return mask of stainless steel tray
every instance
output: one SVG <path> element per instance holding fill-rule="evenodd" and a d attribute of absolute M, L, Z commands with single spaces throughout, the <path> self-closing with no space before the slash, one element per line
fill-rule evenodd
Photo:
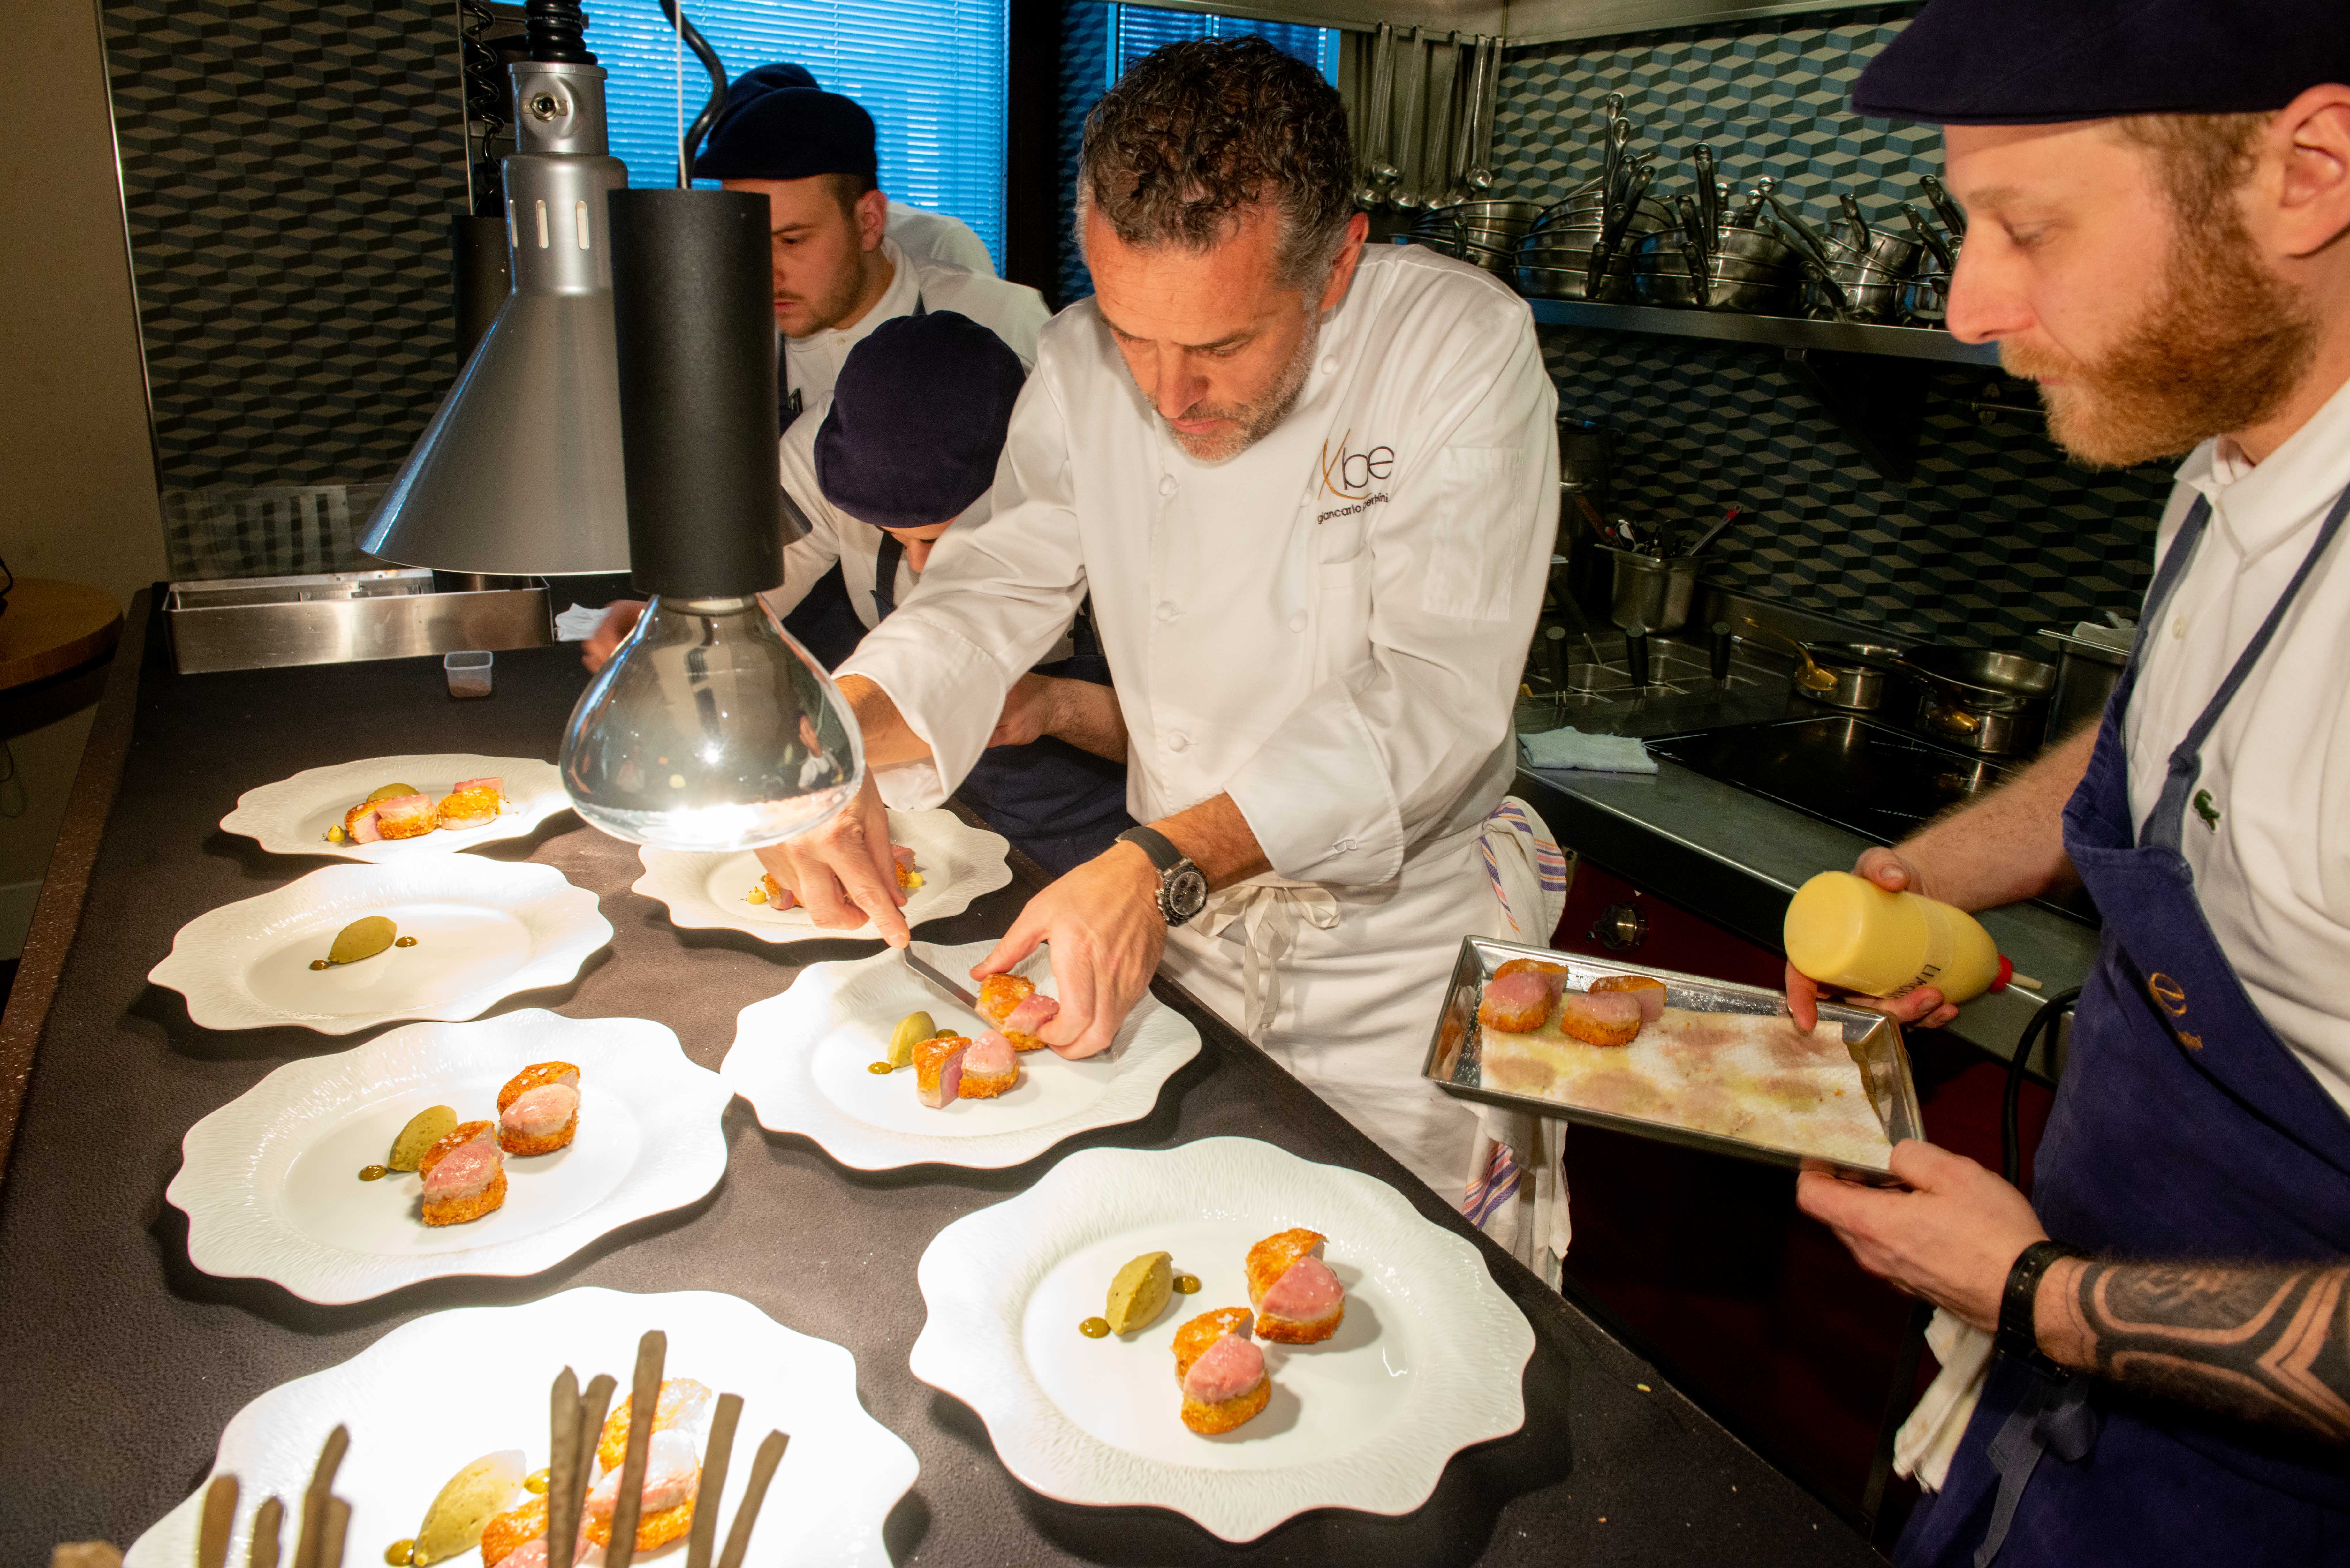
<path fill-rule="evenodd" d="M 430 570 L 397 569 L 339 574 L 170 583 L 164 613 L 178 671 L 191 673 L 552 646 L 554 639 L 547 591 L 544 587 L 436 594 Z"/>
<path fill-rule="evenodd" d="M 1669 1006 L 1693 1011 L 1779 1016 L 1786 1011 L 1783 993 L 1650 967 L 1619 963 L 1471 936 L 1464 939 L 1423 1066 L 1423 1075 L 1452 1096 L 1753 1160 L 1801 1168 L 1820 1168 L 1877 1185 L 1898 1185 L 1887 1172 L 1675 1124 L 1582 1107 L 1545 1097 L 1488 1088 L 1482 1084 L 1482 1030 L 1475 1016 L 1485 981 L 1501 963 L 1518 957 L 1565 964 L 1574 987 L 1586 990 L 1593 979 L 1614 974 L 1644 974 L 1666 982 Z M 1889 1143 L 1926 1137 L 1910 1068 L 1897 1022 L 1874 1012 L 1823 1002 L 1819 1017 L 1839 1024 Z"/>

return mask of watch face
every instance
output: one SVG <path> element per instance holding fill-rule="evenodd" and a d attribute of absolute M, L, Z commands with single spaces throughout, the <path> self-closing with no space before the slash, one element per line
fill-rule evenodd
<path fill-rule="evenodd" d="M 1204 875 L 1187 862 L 1168 877 L 1163 888 L 1163 897 L 1171 924 L 1182 924 L 1200 912 L 1208 896 Z"/>

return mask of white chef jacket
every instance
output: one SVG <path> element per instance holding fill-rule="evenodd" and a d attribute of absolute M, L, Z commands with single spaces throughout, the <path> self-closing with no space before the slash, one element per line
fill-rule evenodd
<path fill-rule="evenodd" d="M 2339 1103 L 2350 1108 L 2350 539 L 2338 539 L 2321 562 L 2266 651 L 2203 745 L 2197 791 L 2209 791 L 2220 820 L 2210 826 L 2189 807 L 2179 842 L 2211 931 L 2264 1019 Z M 2141 823 L 2160 794 L 2169 753 L 2199 717 L 2305 557 L 2325 514 L 2350 480 L 2350 383 L 2283 445 L 2255 467 L 2229 443 L 2205 442 L 2184 462 L 2158 533 L 2158 556 L 2168 547 L 2198 494 L 2210 497 L 2213 511 L 2193 560 L 2174 591 L 2160 626 L 2149 628 L 2126 723 L 2132 821 Z"/>
<path fill-rule="evenodd" d="M 893 265 L 893 280 L 880 299 L 851 327 L 820 330 L 804 338 L 782 338 L 790 389 L 801 393 L 803 410 L 831 391 L 848 352 L 883 321 L 913 313 L 918 299 L 931 311 L 955 311 L 988 327 L 1017 353 L 1024 369 L 1035 367 L 1039 332 L 1050 315 L 1041 296 L 1034 289 L 940 262 L 911 255 L 885 233 L 880 248 Z"/>
<path fill-rule="evenodd" d="M 920 208 L 888 199 L 885 234 L 915 258 L 940 261 L 990 278 L 997 275 L 992 254 L 973 230 L 952 215 Z"/>
<path fill-rule="evenodd" d="M 1292 973 L 1260 1041 L 1390 1147 L 1400 1104 L 1423 1125 L 1398 1151 L 1431 1186 L 1457 1192 L 1472 1119 L 1416 1077 L 1451 958 L 1464 933 L 1494 934 L 1501 914 L 1476 856 L 1477 835 L 1513 774 L 1511 711 L 1548 568 L 1555 525 L 1555 399 L 1526 305 L 1492 277 L 1419 246 L 1367 249 L 1345 299 L 1325 322 L 1313 369 L 1290 415 L 1262 441 L 1222 464 L 1196 461 L 1173 441 L 1132 380 L 1091 300 L 1065 310 L 1041 335 L 1038 364 L 1016 404 L 987 523 L 945 535 L 917 589 L 843 666 L 886 689 L 933 758 L 878 774 L 893 806 L 935 805 L 980 755 L 1010 685 L 1060 633 L 1087 590 L 1129 734 L 1128 809 L 1146 823 L 1229 792 L 1276 872 L 1261 885 L 1322 890 L 1284 964 Z M 1169 968 L 1229 1019 L 1243 943 L 1194 926 L 1170 933 Z M 1328 1052 L 1338 1043 L 1381 1046 L 1378 1062 Z M 1436 1147 L 1448 1125 L 1461 1142 L 1457 1157 Z"/>

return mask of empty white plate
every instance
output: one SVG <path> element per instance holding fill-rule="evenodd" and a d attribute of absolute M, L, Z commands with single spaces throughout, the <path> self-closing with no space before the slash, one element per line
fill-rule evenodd
<path fill-rule="evenodd" d="M 292 1561 L 302 1498 L 325 1438 L 339 1422 L 350 1439 L 332 1491 L 350 1506 L 345 1562 L 380 1563 L 391 1542 L 412 1537 L 441 1486 L 471 1460 L 502 1449 L 521 1449 L 526 1473 L 548 1464 L 549 1386 L 567 1365 L 582 1383 L 608 1372 L 626 1391 L 642 1333 L 660 1328 L 668 1337 L 664 1377 L 687 1377 L 744 1400 L 722 1501 L 705 1498 L 697 1505 L 720 1507 L 718 1542 L 724 1543 L 759 1444 L 772 1428 L 791 1438 L 750 1538 L 750 1563 L 826 1568 L 889 1568 L 882 1523 L 920 1472 L 913 1450 L 868 1414 L 857 1398 L 855 1358 L 843 1346 L 793 1332 L 734 1296 L 702 1292 L 640 1294 L 583 1287 L 518 1307 L 455 1309 L 433 1314 L 395 1328 L 348 1361 L 273 1388 L 243 1407 L 224 1430 L 211 1475 L 235 1474 L 241 1492 L 227 1562 L 248 1562 L 253 1513 L 272 1494 L 286 1502 L 278 1562 Z M 134 1568 L 181 1568 L 195 1560 L 202 1486 L 138 1539 L 125 1559 Z M 682 1563 L 687 1545 L 682 1539 L 637 1561 Z M 480 1568 L 478 1550 L 447 1560 L 455 1568 Z"/>
<path fill-rule="evenodd" d="M 993 1169 L 1020 1164 L 1078 1132 L 1137 1120 L 1149 1111 L 1166 1080 L 1200 1049 L 1197 1029 L 1147 993 L 1127 1018 L 1108 1052 L 1071 1062 L 1046 1049 L 1020 1054 L 1018 1085 L 997 1099 L 963 1099 L 936 1110 L 919 1102 L 913 1067 L 873 1075 L 899 1021 L 912 1011 L 929 1012 L 936 1024 L 973 1037 L 992 1024 L 931 990 L 892 950 L 856 961 L 816 964 L 801 971 L 786 992 L 744 1008 L 720 1075 L 730 1088 L 752 1103 L 764 1127 L 806 1135 L 843 1165 L 872 1170 L 927 1162 Z M 959 983 L 993 946 L 983 942 L 953 947 L 914 944 L 925 959 Z M 1041 950 L 1017 968 L 1048 995 L 1054 992 L 1048 950 Z"/>
<path fill-rule="evenodd" d="M 1513 1432 L 1523 1423 L 1522 1374 L 1534 1346 L 1532 1327 L 1495 1283 L 1472 1243 L 1421 1218 L 1393 1188 L 1357 1171 L 1306 1161 L 1258 1140 L 1219 1137 L 1161 1152 L 1095 1147 L 1068 1156 L 1026 1192 L 946 1226 L 918 1266 L 928 1318 L 910 1358 L 915 1375 L 976 1409 L 1010 1473 L 1039 1493 L 1078 1504 L 1159 1506 L 1185 1514 L 1224 1540 L 1251 1541 L 1294 1514 L 1323 1507 L 1400 1515 L 1421 1505 L 1459 1449 Z M 1229 1434 L 1202 1438 L 1182 1426 L 1171 1345 L 1177 1327 L 1212 1308 L 1249 1305 L 1243 1263 L 1249 1246 L 1275 1231 L 1303 1226 L 1325 1234 L 1327 1261 L 1348 1292 L 1339 1331 L 1319 1345 L 1263 1345 L 1274 1392 L 1263 1412 Z M 1107 1286 L 1122 1263 L 1154 1250 L 1172 1252 L 1175 1269 L 1199 1276 L 1201 1292 L 1176 1297 L 1157 1322 L 1129 1335 L 1086 1339 L 1078 1324 L 1103 1312 Z"/>
<path fill-rule="evenodd" d="M 645 871 L 631 889 L 667 904 L 672 924 L 683 929 L 729 929 L 743 931 L 770 942 L 880 939 L 870 922 L 853 929 L 819 928 L 804 907 L 778 912 L 745 898 L 764 874 L 754 852 L 681 852 L 645 847 L 638 852 Z M 1009 883 L 1008 842 L 1003 836 L 968 825 L 951 811 L 941 809 L 889 813 L 892 842 L 912 848 L 925 885 L 911 891 L 902 912 L 910 928 L 964 911 L 974 899 Z"/>
<path fill-rule="evenodd" d="M 508 995 L 565 982 L 613 935 L 595 894 L 574 886 L 551 867 L 444 854 L 397 863 L 323 867 L 277 889 L 210 911 L 180 929 L 169 956 L 150 972 L 150 981 L 183 992 L 192 1023 L 214 1031 L 294 1025 L 338 1035 L 410 1017 L 458 1022 L 475 1017 Z M 389 950 L 366 960 L 314 971 L 344 926 L 370 914 L 389 917 L 416 946 Z"/>
<path fill-rule="evenodd" d="M 165 1196 L 188 1215 L 190 1261 L 210 1274 L 267 1279 L 308 1300 L 337 1304 L 367 1299 L 418 1281 L 449 1275 L 525 1275 L 550 1267 L 610 1230 L 695 1201 L 717 1184 L 727 1161 L 721 1117 L 731 1096 L 715 1075 L 690 1061 L 667 1026 L 637 1018 L 577 1020 L 534 1008 L 473 1023 L 419 1023 L 394 1030 L 343 1054 L 290 1061 L 187 1132 L 182 1166 Z M 463 1120 L 495 1120 L 497 1090 L 523 1066 L 554 1059 L 580 1068 L 581 1113 L 574 1143 L 555 1154 L 505 1158 L 508 1197 L 495 1212 L 459 1226 L 428 1227 L 420 1219 L 420 1177 L 410 1171 L 363 1182 L 357 1173 L 385 1159 L 396 1134 L 421 1109 L 445 1104 Z"/>
<path fill-rule="evenodd" d="M 523 836 L 570 805 L 556 765 L 537 759 L 450 753 L 386 756 L 306 770 L 286 779 L 245 792 L 219 826 L 225 831 L 255 838 L 264 849 L 276 854 L 327 856 L 379 863 L 451 854 L 488 843 Z M 414 838 L 360 844 L 329 842 L 325 834 L 376 788 L 393 783 L 406 783 L 438 800 L 463 779 L 498 776 L 508 808 L 494 822 L 472 828 L 437 830 Z"/>

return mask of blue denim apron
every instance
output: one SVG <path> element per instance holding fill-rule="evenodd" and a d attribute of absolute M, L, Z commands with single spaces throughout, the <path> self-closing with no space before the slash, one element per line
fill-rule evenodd
<path fill-rule="evenodd" d="M 2337 500 L 2290 586 L 2171 757 L 2160 799 L 2140 826 L 2130 822 L 2124 719 L 2147 640 L 2209 521 L 2210 502 L 2199 500 L 2163 560 L 2148 596 L 2130 667 L 2107 708 L 2085 778 L 2063 814 L 2065 847 L 2105 917 L 2101 959 L 2078 1003 L 2065 1069 L 2035 1165 L 2034 1209 L 2052 1237 L 2113 1259 L 2293 1263 L 2350 1257 L 2350 1117 L 2257 1011 L 2204 919 L 2179 840 L 2218 820 L 2197 782 L 2202 744 L 2263 652 L 2350 511 L 2348 492 Z M 2181 1406 L 2135 1400 L 2087 1376 L 2059 1384 L 2018 1361 L 1997 1358 L 1942 1490 L 1919 1507 L 1895 1556 L 1902 1565 L 2033 1565 L 2350 1563 L 2350 1450 L 2199 1416 Z M 2332 993 L 2350 976 L 2311 974 L 2310 987 Z M 2345 671 L 2311 671 L 2307 679 L 2340 681 Z"/>

